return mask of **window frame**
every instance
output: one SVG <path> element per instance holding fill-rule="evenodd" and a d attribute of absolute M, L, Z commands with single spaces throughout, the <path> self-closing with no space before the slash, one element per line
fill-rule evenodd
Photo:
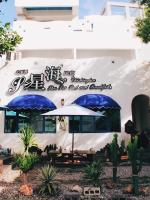
<path fill-rule="evenodd" d="M 115 111 L 119 112 L 117 114 L 117 120 L 120 120 L 117 122 L 118 128 L 117 126 L 116 130 L 109 130 L 111 131 L 105 130 L 100 130 L 96 129 L 96 117 L 94 116 L 89 116 L 93 118 L 92 120 L 94 121 L 93 124 L 94 124 L 93 127 L 93 131 L 91 132 L 92 131 L 88 131 L 84 132 L 82 126 L 83 126 L 82 122 L 83 124 L 83 117 L 85 116 L 79 116 L 80 118 L 78 119 L 79 123 L 79 132 L 74 131 L 75 134 L 83 134 L 94 133 L 92 134 L 97 133 L 109 133 L 116 132 L 121 133 L 121 116 L 120 109 L 103 109 L 105 111 L 109 111 L 107 110 L 111 111 L 113 110 L 113 113 Z M 71 130 L 70 121 L 70 116 L 69 118 L 69 132 L 70 134 L 74 132 Z M 107 118 L 110 119 L 109 127 L 113 124 L 113 120 L 111 118 Z"/>
<path fill-rule="evenodd" d="M 5 112 L 4 121 L 4 133 L 9 134 L 13 134 L 17 133 L 16 134 L 20 133 L 19 130 L 19 116 L 20 112 L 16 111 L 15 110 L 16 114 L 15 118 L 16 122 L 15 120 L 16 128 L 16 132 L 9 132 L 5 130 L 7 130 L 6 127 L 7 126 L 6 121 L 7 119 L 5 118 L 9 118 L 13 119 L 15 117 L 11 116 L 7 116 L 6 114 L 6 110 Z M 56 116 L 55 119 L 55 131 L 51 132 L 49 131 L 45 131 L 45 124 L 46 120 L 44 119 L 48 116 L 42 116 L 42 131 L 35 132 L 35 134 L 56 134 L 57 124 L 56 125 L 57 121 L 56 123 Z M 30 122 L 29 125 L 31 125 Z M 44 112 L 46 111 L 41 111 Z"/>

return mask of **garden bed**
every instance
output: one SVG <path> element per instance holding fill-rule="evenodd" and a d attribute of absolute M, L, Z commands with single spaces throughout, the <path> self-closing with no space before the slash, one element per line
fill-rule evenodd
<path fill-rule="evenodd" d="M 81 187 L 90 186 L 89 184 L 84 177 L 84 169 L 83 167 L 73 168 L 58 168 L 56 178 L 59 183 L 61 191 L 58 197 L 42 197 L 42 196 L 38 194 L 38 189 L 39 183 L 37 179 L 39 174 L 39 170 L 42 166 L 41 164 L 37 164 L 29 173 L 29 181 L 33 186 L 34 190 L 34 194 L 30 197 L 21 195 L 19 192 L 19 188 L 22 182 L 22 175 L 18 178 L 12 183 L 0 182 L 0 188 L 2 188 L 2 190 L 0 190 L 0 200 L 27 200 L 25 199 L 32 200 L 52 200 L 56 199 L 60 200 L 63 199 L 63 195 L 64 191 L 68 191 L 68 189 L 75 185 L 79 185 Z M 105 167 L 105 174 L 102 179 L 101 184 L 102 182 L 102 193 L 101 195 L 102 199 L 108 200 L 111 199 L 116 196 L 116 197 L 122 195 L 126 197 L 129 197 L 134 200 L 138 199 L 141 200 L 149 200 L 150 198 L 150 193 L 149 191 L 148 196 L 143 196 L 141 195 L 137 197 L 131 196 L 133 195 L 122 194 L 123 188 L 130 184 L 131 184 L 131 167 L 129 166 L 124 166 L 118 167 L 118 179 L 117 183 L 114 188 L 110 189 L 108 189 L 108 185 L 109 181 L 111 184 L 112 169 L 110 166 L 109 167 Z M 140 174 L 140 187 L 144 186 L 149 188 L 150 190 L 150 167 L 148 164 L 147 166 L 143 166 L 142 170 Z"/>

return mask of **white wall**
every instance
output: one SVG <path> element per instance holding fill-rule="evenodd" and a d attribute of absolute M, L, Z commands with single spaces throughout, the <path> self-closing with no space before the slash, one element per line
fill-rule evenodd
<path fill-rule="evenodd" d="M 107 57 L 105 56 L 112 57 L 123 58 L 123 59 L 128 61 L 134 59 L 135 59 L 135 51 L 133 50 L 109 50 L 111 49 L 104 50 L 100 50 L 92 49 L 94 50 L 86 49 L 80 49 L 80 50 L 78 49 L 76 53 L 77 58 L 88 58 L 103 57 Z"/>
<path fill-rule="evenodd" d="M 0 94 L 1 104 L 5 105 L 17 96 L 27 94 L 39 94 L 47 97 L 55 103 L 58 108 L 60 105 L 60 101 L 63 97 L 65 100 L 65 104 L 71 104 L 75 99 L 84 94 L 93 93 L 104 94 L 109 96 L 115 100 L 121 107 L 121 113 L 122 133 L 118 135 L 125 139 L 128 135 L 124 134 L 124 124 L 128 119 L 132 119 L 131 114 L 131 104 L 132 100 L 136 95 L 141 94 L 145 94 L 150 96 L 150 87 L 149 83 L 150 75 L 149 65 L 145 64 L 141 61 L 136 60 L 128 61 L 124 58 L 112 57 L 101 57 L 103 58 L 84 59 L 74 60 L 68 59 L 64 59 L 28 58 L 12 62 L 11 62 L 5 66 L 0 68 L 0 80 L 4 83 L 0 85 Z M 56 65 L 63 64 L 63 70 L 76 70 L 76 77 L 97 78 L 97 85 L 104 83 L 112 83 L 112 90 L 106 90 L 100 91 L 90 90 L 92 91 L 86 90 L 72 91 L 68 90 L 64 91 L 40 91 L 34 92 L 30 91 L 24 91 L 22 87 L 17 92 L 10 96 L 7 91 L 10 86 L 11 81 L 16 77 L 15 72 L 19 69 L 28 69 L 30 73 L 43 73 L 46 66 Z M 103 134 L 101 133 L 99 134 L 75 134 L 75 148 L 86 149 L 92 148 L 98 149 L 103 146 L 110 141 L 113 133 L 107 133 Z M 57 134 L 37 134 L 37 137 L 41 146 L 55 142 L 59 145 L 63 145 L 68 148 L 71 148 L 71 134 L 57 132 Z M 1 132 L 0 137 L 2 145 L 11 147 L 15 150 L 19 149 L 18 144 L 19 146 L 18 136 L 14 134 L 4 134 L 3 131 L 4 124 L 3 117 L 3 113 L 0 114 L 1 118 L 0 122 Z M 112 63 L 112 59 L 115 59 L 115 63 Z M 46 83 L 47 87 L 50 83 Z M 27 77 L 30 75 L 26 75 Z"/>
<path fill-rule="evenodd" d="M 98 57 L 100 58 L 108 56 L 108 57 L 112 57 L 112 61 L 113 61 L 113 57 L 116 58 L 116 57 L 121 58 L 128 61 L 136 58 L 136 52 L 133 50 L 109 50 L 111 49 L 106 50 L 88 49 L 61 49 L 56 49 L 52 50 L 25 50 L 21 51 L 22 58 L 37 57 L 42 58 L 40 57 L 47 58 L 56 58 L 71 59 L 75 58 L 79 59 L 86 58 L 93 58 Z"/>
<path fill-rule="evenodd" d="M 20 50 L 43 50 L 48 49 L 46 50 L 61 49 L 80 49 L 115 50 L 136 50 L 142 47 L 141 41 L 135 36 L 134 21 L 132 20 L 128 20 L 122 17 L 104 16 L 100 16 L 96 17 L 88 17 L 83 20 L 64 21 L 44 22 L 38 22 L 30 20 L 18 21 L 14 22 L 14 28 L 23 38 L 23 40 L 19 46 L 18 46 Z M 93 25 L 93 28 L 90 26 Z"/>

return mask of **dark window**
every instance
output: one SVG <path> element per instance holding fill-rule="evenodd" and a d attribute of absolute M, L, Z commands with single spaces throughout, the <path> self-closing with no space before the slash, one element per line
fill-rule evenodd
<path fill-rule="evenodd" d="M 72 133 L 72 132 L 77 133 L 81 132 L 80 122 L 81 118 L 80 116 L 73 116 L 75 117 L 70 117 L 69 120 L 69 132 Z"/>
<path fill-rule="evenodd" d="M 26 111 L 22 112 L 6 111 L 5 114 L 5 132 L 8 133 L 16 133 L 20 132 L 20 130 L 24 127 L 28 125 L 32 127 L 36 134 L 37 133 L 56 133 L 56 119 L 57 118 L 48 116 L 44 116 L 40 115 L 44 112 L 40 111 Z"/>
<path fill-rule="evenodd" d="M 104 115 L 103 117 L 85 116 L 75 116 L 73 121 L 73 117 L 70 117 L 69 122 L 69 129 L 70 133 L 74 132 L 75 133 L 96 133 L 113 132 L 120 132 L 121 130 L 120 114 L 120 110 L 116 109 L 104 109 L 100 110 L 103 111 Z"/>
<path fill-rule="evenodd" d="M 25 9 L 28 11 L 40 11 L 44 10 L 44 11 L 48 10 L 55 11 L 60 10 L 58 11 L 62 10 L 63 11 L 68 10 L 72 10 L 72 7 L 26 7 Z"/>
<path fill-rule="evenodd" d="M 111 8 L 112 15 L 124 15 L 125 17 L 126 13 L 125 7 L 121 6 L 118 6 L 112 5 Z"/>

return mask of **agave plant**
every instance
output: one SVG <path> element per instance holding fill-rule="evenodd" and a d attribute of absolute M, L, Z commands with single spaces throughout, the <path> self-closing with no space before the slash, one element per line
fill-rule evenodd
<path fill-rule="evenodd" d="M 24 146 L 24 153 L 27 154 L 28 154 L 28 151 L 31 146 L 37 146 L 37 145 L 33 129 L 29 126 L 24 127 L 22 130 L 21 128 L 20 134 L 19 136 Z"/>
<path fill-rule="evenodd" d="M 59 192 L 58 184 L 59 183 L 55 181 L 56 173 L 57 173 L 55 168 L 52 166 L 49 165 L 45 166 L 41 169 L 39 178 L 40 184 L 40 188 L 39 193 L 43 195 L 47 194 L 45 195 L 57 196 Z"/>
<path fill-rule="evenodd" d="M 102 160 L 97 160 L 99 161 L 94 161 L 94 162 L 86 166 L 85 170 L 85 174 L 86 178 L 90 179 L 90 182 L 95 186 L 100 186 L 100 179 L 104 173 L 104 164 Z"/>

